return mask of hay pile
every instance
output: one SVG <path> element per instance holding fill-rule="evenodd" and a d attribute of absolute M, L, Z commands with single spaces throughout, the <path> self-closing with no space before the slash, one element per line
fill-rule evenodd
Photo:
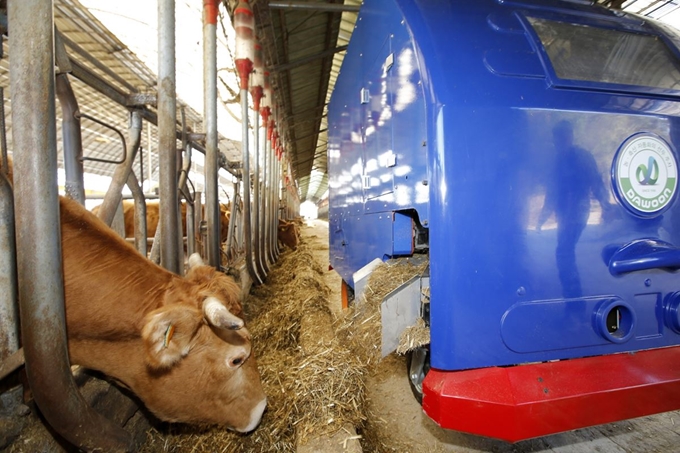
<path fill-rule="evenodd" d="M 420 346 L 426 345 L 430 343 L 430 329 L 426 326 L 425 322 L 422 318 L 418 318 L 415 325 L 407 327 L 400 336 L 399 344 L 396 350 L 396 354 L 403 355 L 415 349 Z"/>
<path fill-rule="evenodd" d="M 336 432 L 344 425 L 358 426 L 364 418 L 365 386 L 364 381 L 365 371 L 362 363 L 333 336 L 321 331 L 330 331 L 330 312 L 327 305 L 329 290 L 321 278 L 323 271 L 303 242 L 295 252 L 288 251 L 283 253 L 264 286 L 254 288 L 245 303 L 249 329 L 253 337 L 253 345 L 265 391 L 268 397 L 268 406 L 260 426 L 252 433 L 244 435 L 216 428 L 198 430 L 194 427 L 170 425 L 160 431 L 151 430 L 143 452 L 295 452 L 297 443 L 304 444 L 309 436 Z M 304 321 L 305 335 L 326 339 L 302 347 L 300 343 L 301 327 Z"/>
<path fill-rule="evenodd" d="M 336 331 L 338 338 L 352 350 L 354 354 L 366 368 L 366 372 L 378 376 L 390 367 L 389 362 L 396 360 L 392 354 L 381 361 L 381 351 L 382 333 L 380 305 L 384 297 L 416 275 L 422 275 L 427 266 L 427 262 L 415 264 L 410 258 L 381 264 L 371 274 L 362 296 L 352 304 L 343 317 L 339 318 L 336 323 Z M 412 446 L 399 443 L 386 434 L 392 427 L 379 414 L 370 412 L 370 405 L 366 403 L 364 423 L 356 426 L 358 434 L 362 435 L 361 442 L 363 451 L 374 453 L 391 453 L 411 450 Z M 405 335 L 413 335 L 418 332 L 408 328 Z M 429 339 L 429 329 L 425 328 L 426 333 Z M 421 339 L 422 329 L 417 338 Z"/>
<path fill-rule="evenodd" d="M 345 316 L 339 320 L 337 327 L 338 334 L 368 368 L 374 365 L 381 360 L 381 352 L 382 334 L 380 305 L 385 296 L 416 275 L 421 275 L 427 266 L 427 262 L 415 264 L 408 258 L 391 263 L 382 263 L 371 274 L 361 297 L 350 308 Z"/>

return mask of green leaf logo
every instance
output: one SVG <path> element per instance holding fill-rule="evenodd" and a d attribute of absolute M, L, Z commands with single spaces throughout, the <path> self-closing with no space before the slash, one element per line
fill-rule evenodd
<path fill-rule="evenodd" d="M 659 167 L 657 161 L 651 155 L 648 160 L 648 165 L 640 164 L 636 171 L 636 176 L 637 180 L 640 185 L 655 185 L 659 177 Z"/>

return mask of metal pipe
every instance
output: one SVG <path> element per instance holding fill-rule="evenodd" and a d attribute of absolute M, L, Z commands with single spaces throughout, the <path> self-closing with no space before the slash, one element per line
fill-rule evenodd
<path fill-rule="evenodd" d="M 83 176 L 83 165 L 82 158 L 83 154 L 80 118 L 80 114 L 77 100 L 68 79 L 68 74 L 62 73 L 56 76 L 56 92 L 62 111 L 62 129 L 63 151 L 65 175 L 65 192 L 66 196 L 77 201 L 83 206 L 85 202 L 85 194 Z"/>
<path fill-rule="evenodd" d="M 276 262 L 274 249 L 276 238 L 273 231 L 273 226 L 276 219 L 273 214 L 273 203 L 274 199 L 273 192 L 273 176 L 272 147 L 270 141 L 266 139 L 266 145 L 265 149 L 268 168 L 267 176 L 268 194 L 268 212 L 269 222 L 267 225 L 267 231 L 269 239 L 269 258 L 272 263 Z"/>
<path fill-rule="evenodd" d="M 9 20 L 12 24 L 12 62 L 10 69 L 15 174 L 32 176 L 18 179 L 14 182 L 15 194 L 16 236 L 18 288 L 22 336 L 28 381 L 40 411 L 52 428 L 69 442 L 84 450 L 131 451 L 134 445 L 129 434 L 90 408 L 79 393 L 73 379 L 68 358 L 65 316 L 57 173 L 55 84 L 54 71 L 54 29 L 52 1 L 36 0 L 8 1 Z"/>
<path fill-rule="evenodd" d="M 270 223 L 268 226 L 270 238 L 270 258 L 272 262 L 276 262 L 276 255 L 275 250 L 277 238 L 277 233 L 278 225 L 274 226 L 277 221 L 276 217 L 274 214 L 274 199 L 275 195 L 274 180 L 273 147 L 271 146 L 271 142 L 268 141 L 268 147 L 269 151 L 268 155 L 269 175 L 269 207 Z"/>
<path fill-rule="evenodd" d="M 232 198 L 231 209 L 230 221 L 228 226 L 227 245 L 227 256 L 230 260 L 233 258 L 232 251 L 234 241 L 235 231 L 235 226 L 238 213 L 239 188 L 239 184 L 238 179 L 233 183 L 234 194 Z"/>
<path fill-rule="evenodd" d="M 134 216 L 134 229 L 135 247 L 142 255 L 146 257 L 147 251 L 147 236 L 146 205 L 146 201 L 143 192 L 135 174 L 133 170 L 128 174 L 127 185 L 131 192 L 134 200 L 135 213 Z"/>
<path fill-rule="evenodd" d="M 5 364 L 6 360 L 19 350 L 19 317 L 17 299 L 15 224 L 13 198 L 11 184 L 4 174 L 0 173 L 0 316 L 0 363 Z M 20 405 L 22 401 L 22 396 L 20 392 L 10 392 L 2 399 L 9 407 L 5 409 L 12 410 Z M 3 168 L 7 168 L 7 164 L 3 162 Z"/>
<path fill-rule="evenodd" d="M 195 234 L 194 230 L 195 212 L 195 199 L 190 198 L 187 181 L 192 162 L 192 146 L 190 142 L 187 142 L 185 146 L 185 156 L 179 180 L 178 186 L 184 190 L 186 202 L 185 216 L 184 221 L 186 226 L 187 246 L 187 256 L 191 256 L 195 250 Z"/>
<path fill-rule="evenodd" d="M 263 145 L 263 156 L 262 185 L 263 193 L 262 198 L 263 204 L 262 209 L 263 213 L 260 228 L 262 232 L 264 246 L 262 252 L 264 257 L 264 261 L 269 269 L 271 269 L 272 262 L 270 254 L 270 233 L 269 229 L 270 223 L 270 215 L 269 211 L 270 203 L 269 197 L 270 193 L 270 188 L 268 183 L 268 179 L 270 174 L 267 149 L 266 131 L 266 127 L 263 128 L 264 136 L 262 141 Z"/>
<path fill-rule="evenodd" d="M 94 122 L 114 132 L 120 137 L 122 145 L 122 155 L 120 159 L 110 159 L 98 158 L 87 156 L 83 156 L 82 159 L 84 162 L 85 160 L 98 162 L 114 164 L 120 164 L 125 162 L 126 157 L 126 153 L 127 147 L 125 138 L 122 132 L 116 127 L 108 123 L 93 116 L 80 112 L 80 118 L 84 118 Z"/>
<path fill-rule="evenodd" d="M 162 218 L 159 218 L 159 223 L 154 234 L 152 245 L 149 254 L 149 259 L 156 264 L 160 264 L 161 234 L 160 223 L 162 223 Z"/>
<path fill-rule="evenodd" d="M 5 108 L 4 95 L 4 88 L 0 86 L 0 148 L 2 155 L 2 164 L 5 172 L 7 172 L 8 166 L 8 152 L 6 134 Z"/>
<path fill-rule="evenodd" d="M 280 256 L 281 251 L 278 246 L 278 220 L 281 214 L 280 213 L 282 193 L 282 189 L 281 178 L 282 169 L 281 164 L 277 156 L 273 156 L 274 160 L 275 168 L 275 175 L 274 179 L 275 187 L 274 210 L 276 221 L 277 243 L 276 241 L 275 255 L 278 260 L 279 254 Z"/>
<path fill-rule="evenodd" d="M 255 284 L 262 284 L 263 282 L 253 263 L 253 253 L 251 223 L 250 177 L 250 170 L 249 141 L 248 137 L 249 133 L 248 126 L 248 93 L 247 89 L 241 89 L 240 95 L 241 99 L 242 127 L 242 149 L 243 171 L 244 212 L 243 215 L 244 222 L 245 248 L 246 267 L 251 278 Z"/>
<path fill-rule="evenodd" d="M 182 191 L 185 187 L 178 181 L 182 181 L 184 173 L 181 169 L 178 174 L 177 193 L 177 210 L 178 214 L 175 218 L 177 229 L 176 243 L 177 247 L 178 259 L 179 260 L 177 273 L 182 276 L 184 275 L 185 266 L 184 265 L 185 258 L 184 253 L 184 229 L 182 225 L 183 218 L 181 210 L 182 196 Z M 177 167 L 183 169 L 184 165 L 182 155 L 182 149 L 178 148 L 176 151 Z M 183 180 L 186 184 L 186 179 Z"/>
<path fill-rule="evenodd" d="M 268 203 L 269 223 L 267 227 L 269 235 L 269 242 L 270 246 L 269 250 L 271 263 L 276 262 L 275 246 L 276 248 L 278 226 L 276 217 L 273 210 L 275 193 L 274 190 L 274 178 L 273 149 L 269 140 L 267 140 L 267 150 L 268 148 L 267 159 L 269 168 L 268 175 L 268 188 L 269 186 Z"/>
<path fill-rule="evenodd" d="M 219 205 L 218 186 L 218 164 L 217 103 L 217 51 L 216 36 L 217 8 L 215 0 L 204 0 L 203 46 L 204 106 L 204 124 L 206 137 L 205 142 L 205 166 L 204 170 L 205 182 L 205 218 L 207 225 L 206 256 L 208 264 L 219 269 L 221 260 L 220 251 Z"/>
<path fill-rule="evenodd" d="M 259 149 L 259 112 L 256 110 L 254 115 L 255 119 L 253 130 L 254 132 L 253 136 L 254 158 L 254 177 L 253 181 L 254 185 L 254 222 L 255 228 L 253 228 L 254 254 L 255 265 L 258 273 L 264 280 L 268 272 L 262 258 L 262 251 L 264 247 L 262 243 L 261 216 L 260 173 L 260 167 L 259 162 L 260 158 Z"/>
<path fill-rule="evenodd" d="M 298 1 L 279 1 L 270 1 L 268 4 L 271 9 L 297 9 L 330 12 L 358 12 L 360 9 L 360 5 L 347 5 L 313 1 L 306 1 L 302 2 Z"/>
<path fill-rule="evenodd" d="M 175 0 L 158 0 L 158 28 L 159 70 L 157 91 L 158 95 L 158 144 L 159 160 L 160 218 L 159 226 L 161 239 L 160 250 L 160 256 L 161 266 L 174 273 L 179 274 L 180 269 L 178 233 L 178 195 L 176 141 L 176 87 L 175 64 Z"/>
<path fill-rule="evenodd" d="M 196 251 L 195 223 L 195 199 L 191 202 L 187 201 L 186 213 L 186 217 L 185 221 L 186 223 L 187 247 L 187 255 L 190 256 Z"/>
<path fill-rule="evenodd" d="M 203 207 L 202 192 L 194 192 L 194 209 L 195 207 L 194 216 L 194 233 L 198 238 L 201 234 L 200 226 L 202 221 L 203 213 Z M 205 250 L 203 238 L 201 236 L 201 239 L 196 246 L 196 250 L 205 260 Z"/>
<path fill-rule="evenodd" d="M 126 156 L 124 162 L 116 166 L 111 182 L 97 215 L 106 224 L 111 226 L 115 215 L 120 205 L 122 197 L 122 190 L 127 181 L 132 169 L 141 140 L 142 122 L 142 116 L 139 110 L 135 109 L 130 112 L 128 133 L 129 139 L 127 143 Z"/>

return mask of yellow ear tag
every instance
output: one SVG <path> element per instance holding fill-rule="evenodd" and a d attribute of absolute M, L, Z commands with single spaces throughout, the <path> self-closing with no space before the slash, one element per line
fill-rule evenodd
<path fill-rule="evenodd" d="M 171 324 L 170 324 L 167 329 L 165 333 L 164 339 L 163 348 L 167 348 L 169 343 L 170 342 L 175 330 L 175 326 Z"/>

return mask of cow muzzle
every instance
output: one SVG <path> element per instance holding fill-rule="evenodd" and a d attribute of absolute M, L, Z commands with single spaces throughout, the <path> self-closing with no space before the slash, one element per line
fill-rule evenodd
<path fill-rule="evenodd" d="M 243 433 L 247 433 L 255 429 L 260 423 L 267 404 L 267 398 L 265 397 L 253 408 L 250 415 L 250 419 L 249 424 L 245 427 L 241 429 L 239 428 L 235 428 L 236 431 Z"/>

